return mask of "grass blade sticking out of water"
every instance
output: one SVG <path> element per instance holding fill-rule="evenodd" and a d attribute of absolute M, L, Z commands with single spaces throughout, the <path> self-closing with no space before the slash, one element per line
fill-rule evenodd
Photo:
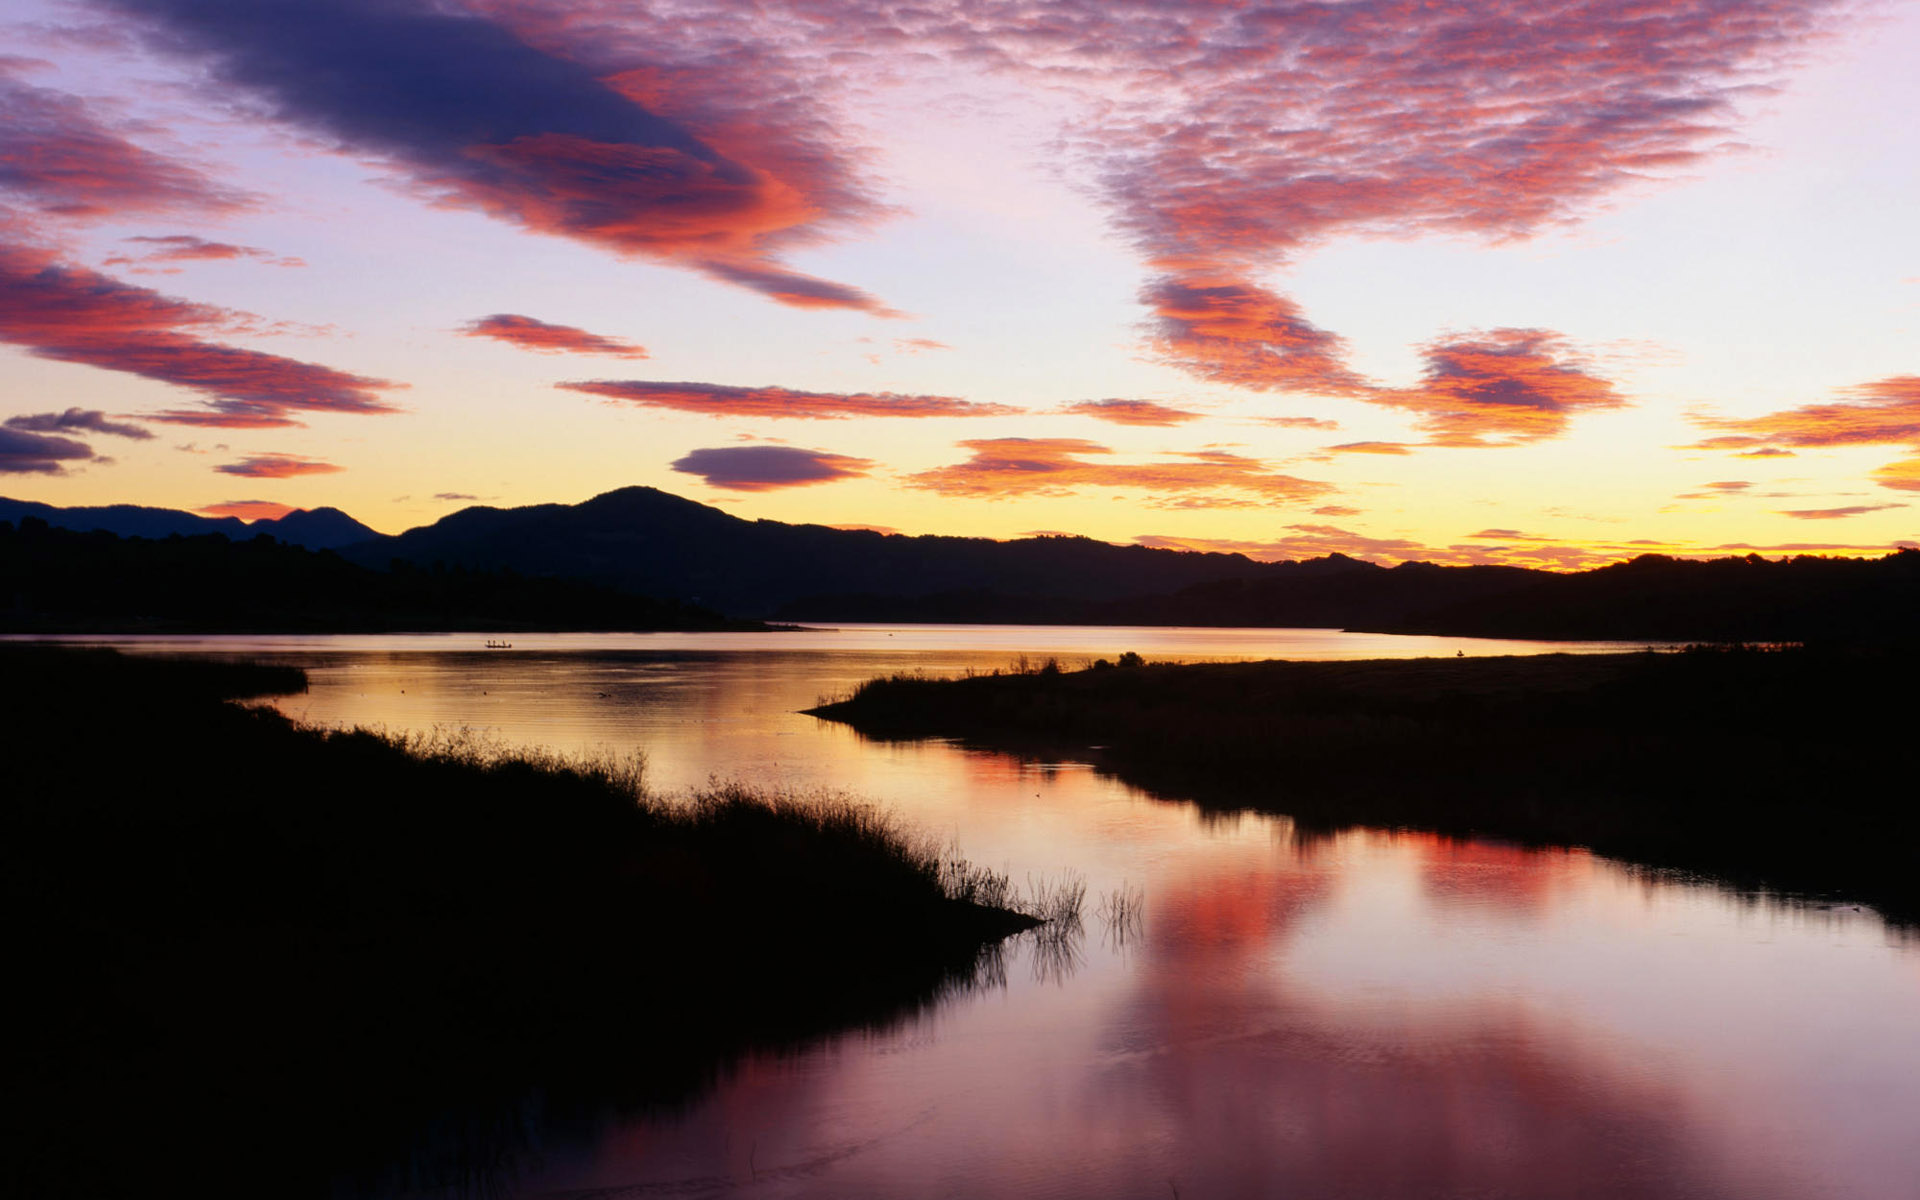
<path fill-rule="evenodd" d="M 1123 949 L 1139 940 L 1144 931 L 1145 894 L 1143 889 L 1124 881 L 1120 886 L 1103 894 L 1094 914 L 1103 924 L 1103 942 L 1117 949 Z"/>

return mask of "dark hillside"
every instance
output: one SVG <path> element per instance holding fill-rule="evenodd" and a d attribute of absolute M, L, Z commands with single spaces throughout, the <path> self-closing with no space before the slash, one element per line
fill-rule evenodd
<path fill-rule="evenodd" d="M 30 517 L 19 529 L 0 521 L 0 632 L 60 632 L 518 630 L 644 630 L 738 628 L 712 611 L 572 581 L 533 579 L 508 571 L 421 569 L 403 562 L 379 572 L 349 563 L 335 554 L 283 544 L 264 534 L 239 542 L 218 534 L 145 540 L 51 528 Z"/>
<path fill-rule="evenodd" d="M 1022 597 L 1100 600 L 1157 595 L 1217 579 L 1261 576 L 1272 568 L 1239 555 L 1197 554 L 1108 544 L 1084 538 L 1050 537 L 1001 542 L 983 538 L 896 535 L 744 519 L 650 488 L 626 488 L 572 506 L 545 505 L 514 509 L 469 508 L 426 527 L 346 553 L 366 565 L 384 565 L 389 557 L 588 580 L 619 588 L 698 602 L 741 615 L 765 616 L 811 596 L 921 597 L 959 590 Z"/>
<path fill-rule="evenodd" d="M 1716 874 L 1734 882 L 1874 902 L 1902 921 L 1920 921 L 1920 804 L 1910 765 L 1911 706 L 1903 697 L 1920 661 L 1912 647 L 1880 646 L 1812 650 L 1699 649 L 1681 653 L 1126 666 L 938 680 L 874 679 L 850 698 L 814 711 L 877 738 L 956 737 L 997 748 L 1090 759 L 1130 782 L 1168 796 L 1289 814 L 1308 827 L 1401 826 L 1591 849 L 1637 862 Z"/>

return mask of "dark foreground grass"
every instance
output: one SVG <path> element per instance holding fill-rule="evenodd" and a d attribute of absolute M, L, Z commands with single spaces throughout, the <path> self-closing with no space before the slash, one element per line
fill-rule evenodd
<path fill-rule="evenodd" d="M 1920 917 L 1920 793 L 1914 781 L 1912 688 L 1920 656 L 1910 649 L 1780 650 L 1748 647 L 1618 655 L 1137 666 L 1064 672 L 1054 668 L 944 681 L 903 677 L 870 681 L 848 698 L 811 710 L 877 738 L 952 736 L 995 748 L 1081 756 L 1150 791 L 1215 807 L 1289 813 L 1309 832 L 1364 824 L 1493 836 L 1536 844 L 1582 845 L 1632 862 L 1711 874 L 1734 884 L 1874 903 L 1903 923 Z"/>
<path fill-rule="evenodd" d="M 0 647 L 0 690 L 13 717 L 0 732 L 7 782 L 0 814 L 11 998 L 19 1005 L 7 1036 L 6 1195 L 237 1194 L 292 1196 L 354 1190 L 349 1183 L 497 1186 L 517 1144 L 618 1106 L 667 1102 L 692 1090 L 735 1053 L 839 1028 L 891 1020 L 971 980 L 984 948 L 1035 920 L 975 900 L 1011 898 L 1009 887 L 849 799 L 775 797 L 725 785 L 679 800 L 649 794 L 637 763 L 514 756 L 469 737 L 399 739 L 297 728 L 276 714 L 221 701 L 304 688 L 299 672 L 235 664 L 130 659 L 106 652 Z"/>

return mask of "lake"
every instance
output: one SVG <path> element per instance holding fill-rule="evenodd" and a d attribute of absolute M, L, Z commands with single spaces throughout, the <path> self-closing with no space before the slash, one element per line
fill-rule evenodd
<path fill-rule="evenodd" d="M 1734 893 L 1709 882 L 1654 876 L 1590 854 L 1363 829 L 1328 838 L 1298 836 L 1286 817 L 1212 815 L 1175 799 L 1149 797 L 1074 761 L 1032 761 L 936 741 L 881 745 L 797 711 L 881 672 L 987 670 L 1055 656 L 1067 667 L 1133 650 L 1151 659 L 1347 658 L 1613 650 L 1623 647 L 1364 635 L 1332 631 L 898 626 L 767 634 L 505 635 L 512 649 L 484 650 L 485 635 L 84 638 L 137 650 L 204 653 L 292 663 L 308 670 L 312 689 L 277 706 L 313 723 L 481 729 L 510 743 L 646 754 L 655 785 L 682 789 L 718 777 L 860 793 L 1018 880 L 1083 876 L 1094 899 L 1124 888 L 1144 898 L 1139 922 L 1112 924 L 1090 910 L 1083 935 L 1051 947 L 1020 939 L 981 984 L 893 1027 L 832 1036 L 730 1065 L 710 1089 L 672 1112 L 607 1117 L 518 1151 L 506 1194 L 581 1197 L 1547 1197 L 1910 1198 L 1920 1194 L 1920 944 L 1867 909 Z"/>

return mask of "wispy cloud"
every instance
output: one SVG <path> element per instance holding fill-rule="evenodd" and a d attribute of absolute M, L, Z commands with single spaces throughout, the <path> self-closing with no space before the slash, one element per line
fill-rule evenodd
<path fill-rule="evenodd" d="M 277 255 L 262 248 L 206 239 L 193 235 L 173 235 L 155 236 L 144 235 L 125 238 L 124 242 L 138 248 L 136 252 L 108 257 L 103 265 L 251 260 L 282 267 L 301 267 L 306 265 L 302 259 Z"/>
<path fill-rule="evenodd" d="M 277 519 L 297 510 L 295 506 L 279 502 L 255 499 L 251 500 L 230 500 L 204 506 L 195 511 L 214 517 L 233 517 L 249 522 L 265 519 Z"/>
<path fill-rule="evenodd" d="M 299 423 L 289 414 L 303 412 L 382 414 L 398 411 L 380 395 L 401 385 L 262 352 L 204 340 L 195 333 L 234 326 L 242 314 L 164 295 L 86 269 L 57 263 L 47 251 L 0 244 L 0 341 L 22 346 L 35 356 L 127 373 L 198 392 L 210 402 L 206 410 L 175 410 L 148 415 L 142 419 L 189 425 L 238 428 L 284 427 Z"/>
<path fill-rule="evenodd" d="M 1405 538 L 1373 536 L 1334 525 L 1301 523 L 1284 526 L 1288 533 L 1268 540 L 1202 538 L 1148 534 L 1135 539 L 1137 544 L 1163 548 L 1241 553 L 1265 561 L 1297 560 L 1339 554 L 1383 564 L 1429 562 L 1452 566 L 1511 565 L 1553 570 L 1576 570 L 1605 565 L 1660 546 L 1581 545 L 1530 537 L 1496 539 L 1491 536 L 1505 531 L 1488 530 L 1471 536 L 1472 541 L 1439 546 Z M 1480 540 L 1493 540 L 1507 544 L 1472 544 Z"/>
<path fill-rule="evenodd" d="M 930 338 L 919 337 L 893 339 L 892 344 L 894 352 L 913 356 L 932 351 L 945 351 L 953 349 L 950 345 Z"/>
<path fill-rule="evenodd" d="M 250 478 L 275 479 L 341 472 L 344 468 L 331 463 L 282 454 L 264 454 L 247 457 L 238 462 L 218 465 L 213 470 L 230 475 Z"/>
<path fill-rule="evenodd" d="M 546 353 L 566 353 L 637 359 L 651 357 L 645 347 L 628 341 L 591 333 L 576 327 L 548 323 L 523 315 L 499 313 L 471 321 L 460 330 L 464 336 L 490 338 L 524 349 Z"/>
<path fill-rule="evenodd" d="M 33 211 L 51 216 L 90 218 L 166 212 L 217 213 L 243 207 L 247 197 L 221 185 L 197 167 L 140 147 L 74 95 L 24 84 L 0 60 L 0 194 L 10 194 Z"/>
<path fill-rule="evenodd" d="M 1906 508 L 1910 505 L 1900 503 L 1873 505 L 1859 505 L 1818 509 L 1788 510 L 1781 511 L 1779 515 L 1805 520 L 1819 520 L 1842 519 L 1885 510 Z"/>
<path fill-rule="evenodd" d="M 770 444 L 697 449 L 670 464 L 673 470 L 701 477 L 709 486 L 736 491 L 759 492 L 833 482 L 867 475 L 875 464 L 868 460 L 822 451 Z"/>
<path fill-rule="evenodd" d="M 1920 451 L 1920 375 L 1898 375 L 1838 390 L 1846 399 L 1836 402 L 1805 405 L 1751 418 L 1698 417 L 1695 422 L 1706 429 L 1722 431 L 1683 448 L 1732 451 L 1747 457 L 1791 454 L 1781 447 L 1812 448 L 1855 446 L 1904 445 Z M 1902 490 L 1920 490 L 1920 458 L 1889 463 L 1872 473 L 1879 485 Z"/>
<path fill-rule="evenodd" d="M 1358 441 L 1332 445 L 1322 448 L 1327 452 L 1337 454 L 1363 454 L 1387 456 L 1405 456 L 1413 452 L 1409 445 L 1400 442 L 1378 441 Z"/>
<path fill-rule="evenodd" d="M 1176 507 L 1210 507 L 1310 500 L 1333 490 L 1329 484 L 1274 472 L 1264 462 L 1221 450 L 1184 451 L 1155 462 L 1114 461 L 1111 448 L 1083 439 L 998 438 L 963 441 L 959 445 L 972 453 L 969 460 L 908 476 L 909 485 L 956 497 L 1056 496 L 1091 487 L 1149 492 L 1153 503 Z"/>
<path fill-rule="evenodd" d="M 591 380 L 559 383 L 557 387 L 641 406 L 718 416 L 807 419 L 841 419 L 853 417 L 892 417 L 915 418 L 995 416 L 1012 414 L 1020 410 L 997 404 L 972 402 L 949 396 L 882 393 L 833 393 L 805 391 L 773 386 L 748 387 L 694 382 Z"/>
<path fill-rule="evenodd" d="M 1873 473 L 1874 480 L 1882 486 L 1899 490 L 1920 491 L 1920 456 L 1893 462 L 1876 469 Z"/>
<path fill-rule="evenodd" d="M 32 432 L 53 433 L 72 432 L 101 434 L 139 440 L 150 440 L 154 435 L 142 426 L 129 422 L 112 420 L 102 411 L 70 407 L 63 411 L 34 414 L 22 414 L 8 418 L 4 423 L 7 428 Z"/>
<path fill-rule="evenodd" d="M 1113 398 L 1083 401 L 1065 406 L 1059 411 L 1086 416 L 1120 425 L 1158 427 L 1169 427 L 1200 419 L 1204 414 L 1163 405 L 1149 400 Z"/>

